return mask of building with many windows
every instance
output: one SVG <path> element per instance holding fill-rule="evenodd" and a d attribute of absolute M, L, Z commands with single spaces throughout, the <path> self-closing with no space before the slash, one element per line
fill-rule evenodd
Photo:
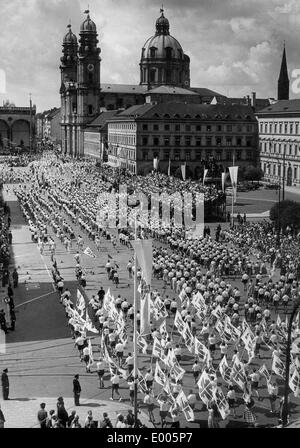
<path fill-rule="evenodd" d="M 108 161 L 111 166 L 125 168 L 136 174 L 146 174 L 153 169 L 153 159 L 158 158 L 160 171 L 167 173 L 170 163 L 171 173 L 175 172 L 182 164 L 186 163 L 187 175 L 198 178 L 202 175 L 204 167 L 210 161 L 214 160 L 221 170 L 235 163 L 242 167 L 249 165 L 256 165 L 258 158 L 258 136 L 257 121 L 251 107 L 242 105 L 224 105 L 190 104 L 175 102 L 173 103 L 147 104 L 140 106 L 134 106 L 120 113 L 108 122 Z"/>
<path fill-rule="evenodd" d="M 300 100 L 296 99 L 294 100 L 282 100 L 277 102 L 258 112 L 257 115 L 259 128 L 260 164 L 265 174 L 265 178 L 276 183 L 282 183 L 284 179 L 284 185 L 300 187 Z"/>

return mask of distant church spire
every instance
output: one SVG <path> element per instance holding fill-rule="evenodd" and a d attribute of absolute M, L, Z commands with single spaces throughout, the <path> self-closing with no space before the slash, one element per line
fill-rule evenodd
<path fill-rule="evenodd" d="M 286 56 L 285 42 L 284 41 L 284 46 L 281 65 L 280 74 L 278 80 L 278 94 L 277 96 L 278 100 L 288 100 L 289 98 L 289 81 Z"/>

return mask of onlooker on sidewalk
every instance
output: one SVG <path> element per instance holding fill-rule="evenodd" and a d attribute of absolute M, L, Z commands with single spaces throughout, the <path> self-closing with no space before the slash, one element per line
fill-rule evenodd
<path fill-rule="evenodd" d="M 47 420 L 48 414 L 46 410 L 45 409 L 46 405 L 45 403 L 41 403 L 40 406 L 40 410 L 38 411 L 37 418 L 40 425 L 40 428 L 44 428 L 44 430 L 47 426 Z"/>
<path fill-rule="evenodd" d="M 79 397 L 80 399 L 81 387 L 79 381 L 79 376 L 77 373 L 74 377 L 73 381 L 73 385 L 74 401 L 75 406 L 80 406 Z"/>
<path fill-rule="evenodd" d="M 9 379 L 7 374 L 8 370 L 6 367 L 3 371 L 1 378 L 2 388 L 3 401 L 4 400 L 9 400 Z"/>

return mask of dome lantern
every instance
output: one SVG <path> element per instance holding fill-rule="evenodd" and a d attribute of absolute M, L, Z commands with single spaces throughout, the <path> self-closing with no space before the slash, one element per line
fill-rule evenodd
<path fill-rule="evenodd" d="M 164 13 L 164 9 L 162 8 L 160 9 L 161 15 L 157 20 L 156 23 L 156 35 L 169 35 L 169 22 L 167 18 L 165 18 Z"/>

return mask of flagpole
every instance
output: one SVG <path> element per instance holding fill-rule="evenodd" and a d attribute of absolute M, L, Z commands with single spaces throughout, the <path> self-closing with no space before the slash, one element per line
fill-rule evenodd
<path fill-rule="evenodd" d="M 134 413 L 135 427 L 137 427 L 138 407 L 137 399 L 138 379 L 138 372 L 137 374 L 138 366 L 138 357 L 137 334 L 137 254 L 136 250 L 137 234 L 137 209 L 135 209 L 134 230 L 134 239 L 135 243 L 134 252 L 134 319 L 133 340 L 134 362 Z"/>

